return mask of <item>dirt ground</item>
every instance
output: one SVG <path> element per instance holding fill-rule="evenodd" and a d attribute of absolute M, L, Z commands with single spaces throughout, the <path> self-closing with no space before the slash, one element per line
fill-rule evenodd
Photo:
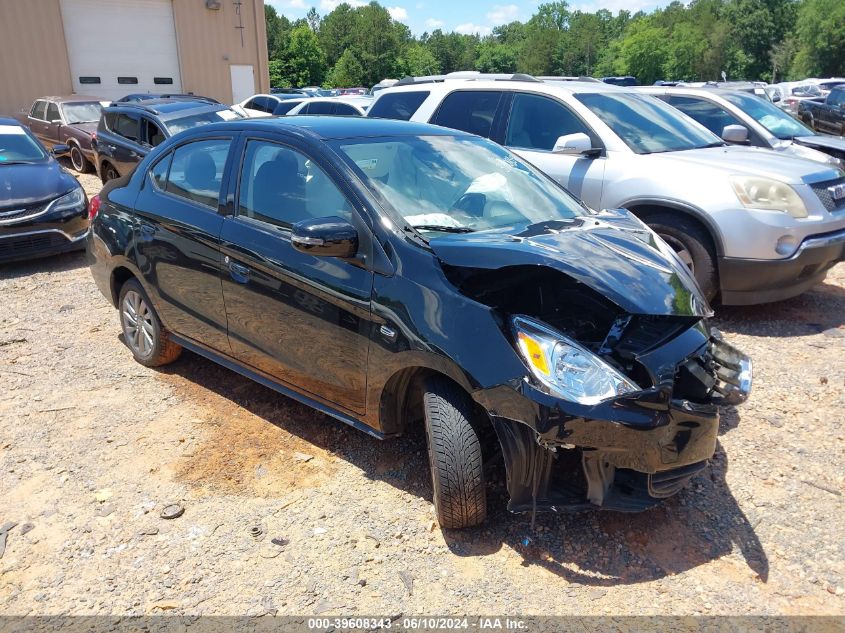
<path fill-rule="evenodd" d="M 537 530 L 530 530 L 530 517 L 507 514 L 502 469 L 492 471 L 491 516 L 483 528 L 445 532 L 434 526 L 423 436 L 418 434 L 382 443 L 189 353 L 159 372 L 137 365 L 119 339 L 118 314 L 94 287 L 82 253 L 45 260 L 0 268 L 0 523 L 13 522 L 0 563 L 0 614 L 407 614 L 845 614 L 845 264 L 834 269 L 826 282 L 800 298 L 767 306 L 719 309 L 717 323 L 728 339 L 753 357 L 756 375 L 753 396 L 743 407 L 725 410 L 716 458 L 686 490 L 657 509 L 633 516 L 602 512 L 538 516 Z M 185 513 L 171 521 L 161 518 L 162 509 L 177 502 Z M 82 180 L 95 192 L 95 177 Z"/>

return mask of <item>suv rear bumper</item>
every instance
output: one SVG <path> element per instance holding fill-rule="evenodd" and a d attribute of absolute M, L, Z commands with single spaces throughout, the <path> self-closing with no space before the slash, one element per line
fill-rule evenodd
<path fill-rule="evenodd" d="M 825 279 L 828 270 L 845 259 L 845 229 L 835 232 L 810 237 L 804 240 L 792 257 L 781 260 L 765 260 L 726 258 L 720 260 L 719 269 L 722 303 L 726 305 L 747 305 L 779 301 L 799 295 Z"/>

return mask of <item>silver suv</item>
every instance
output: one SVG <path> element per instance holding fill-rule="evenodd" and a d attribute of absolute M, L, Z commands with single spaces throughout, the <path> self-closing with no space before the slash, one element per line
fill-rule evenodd
<path fill-rule="evenodd" d="M 732 146 L 664 102 L 635 90 L 588 82 L 539 80 L 528 77 L 462 77 L 427 78 L 420 82 L 409 79 L 380 92 L 367 116 L 429 122 L 485 136 L 505 145 L 546 172 L 594 209 L 626 208 L 639 217 L 673 247 L 692 270 L 703 291 L 711 298 L 720 295 L 723 304 L 751 304 L 780 300 L 800 294 L 824 278 L 828 270 L 845 257 L 845 173 L 840 169 L 765 149 Z"/>

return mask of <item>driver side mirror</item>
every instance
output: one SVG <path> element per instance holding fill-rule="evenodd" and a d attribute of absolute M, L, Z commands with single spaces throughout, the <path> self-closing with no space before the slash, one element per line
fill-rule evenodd
<path fill-rule="evenodd" d="M 67 155 L 70 151 L 70 147 L 65 144 L 55 144 L 49 152 L 55 157 L 59 157 Z"/>
<path fill-rule="evenodd" d="M 741 125 L 728 125 L 723 128 L 721 138 L 728 143 L 735 144 L 745 144 L 748 140 L 748 129 Z"/>
<path fill-rule="evenodd" d="M 773 103 L 777 103 L 781 101 L 781 96 L 778 94 L 774 94 L 772 97 L 772 101 Z"/>
<path fill-rule="evenodd" d="M 334 216 L 328 217 L 303 220 L 293 225 L 291 241 L 297 251 L 315 256 L 347 258 L 355 256 L 358 250 L 358 232 L 347 220 Z"/>
<path fill-rule="evenodd" d="M 584 155 L 592 153 L 596 151 L 592 146 L 592 142 L 588 135 L 580 133 L 566 135 L 559 137 L 554 146 L 552 152 L 556 154 L 569 155 Z"/>

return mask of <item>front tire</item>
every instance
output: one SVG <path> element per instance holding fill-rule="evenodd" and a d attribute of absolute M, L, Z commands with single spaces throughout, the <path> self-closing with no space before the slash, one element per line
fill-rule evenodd
<path fill-rule="evenodd" d="M 483 470 L 481 443 L 472 423 L 472 404 L 466 393 L 455 384 L 443 378 L 435 377 L 427 382 L 423 398 L 428 449 L 433 486 L 434 505 L 438 522 L 442 528 L 463 528 L 478 525 L 486 519 L 486 489 Z"/>
<path fill-rule="evenodd" d="M 136 361 L 147 367 L 157 367 L 174 362 L 181 355 L 182 347 L 170 340 L 169 334 L 163 327 L 144 290 L 136 279 L 130 279 L 122 286 L 119 298 L 120 321 L 125 343 L 132 353 Z"/>
<path fill-rule="evenodd" d="M 681 215 L 663 212 L 649 215 L 643 218 L 644 222 L 669 244 L 691 271 L 706 298 L 711 301 L 716 295 L 719 287 L 716 260 L 709 234 L 697 223 Z"/>

